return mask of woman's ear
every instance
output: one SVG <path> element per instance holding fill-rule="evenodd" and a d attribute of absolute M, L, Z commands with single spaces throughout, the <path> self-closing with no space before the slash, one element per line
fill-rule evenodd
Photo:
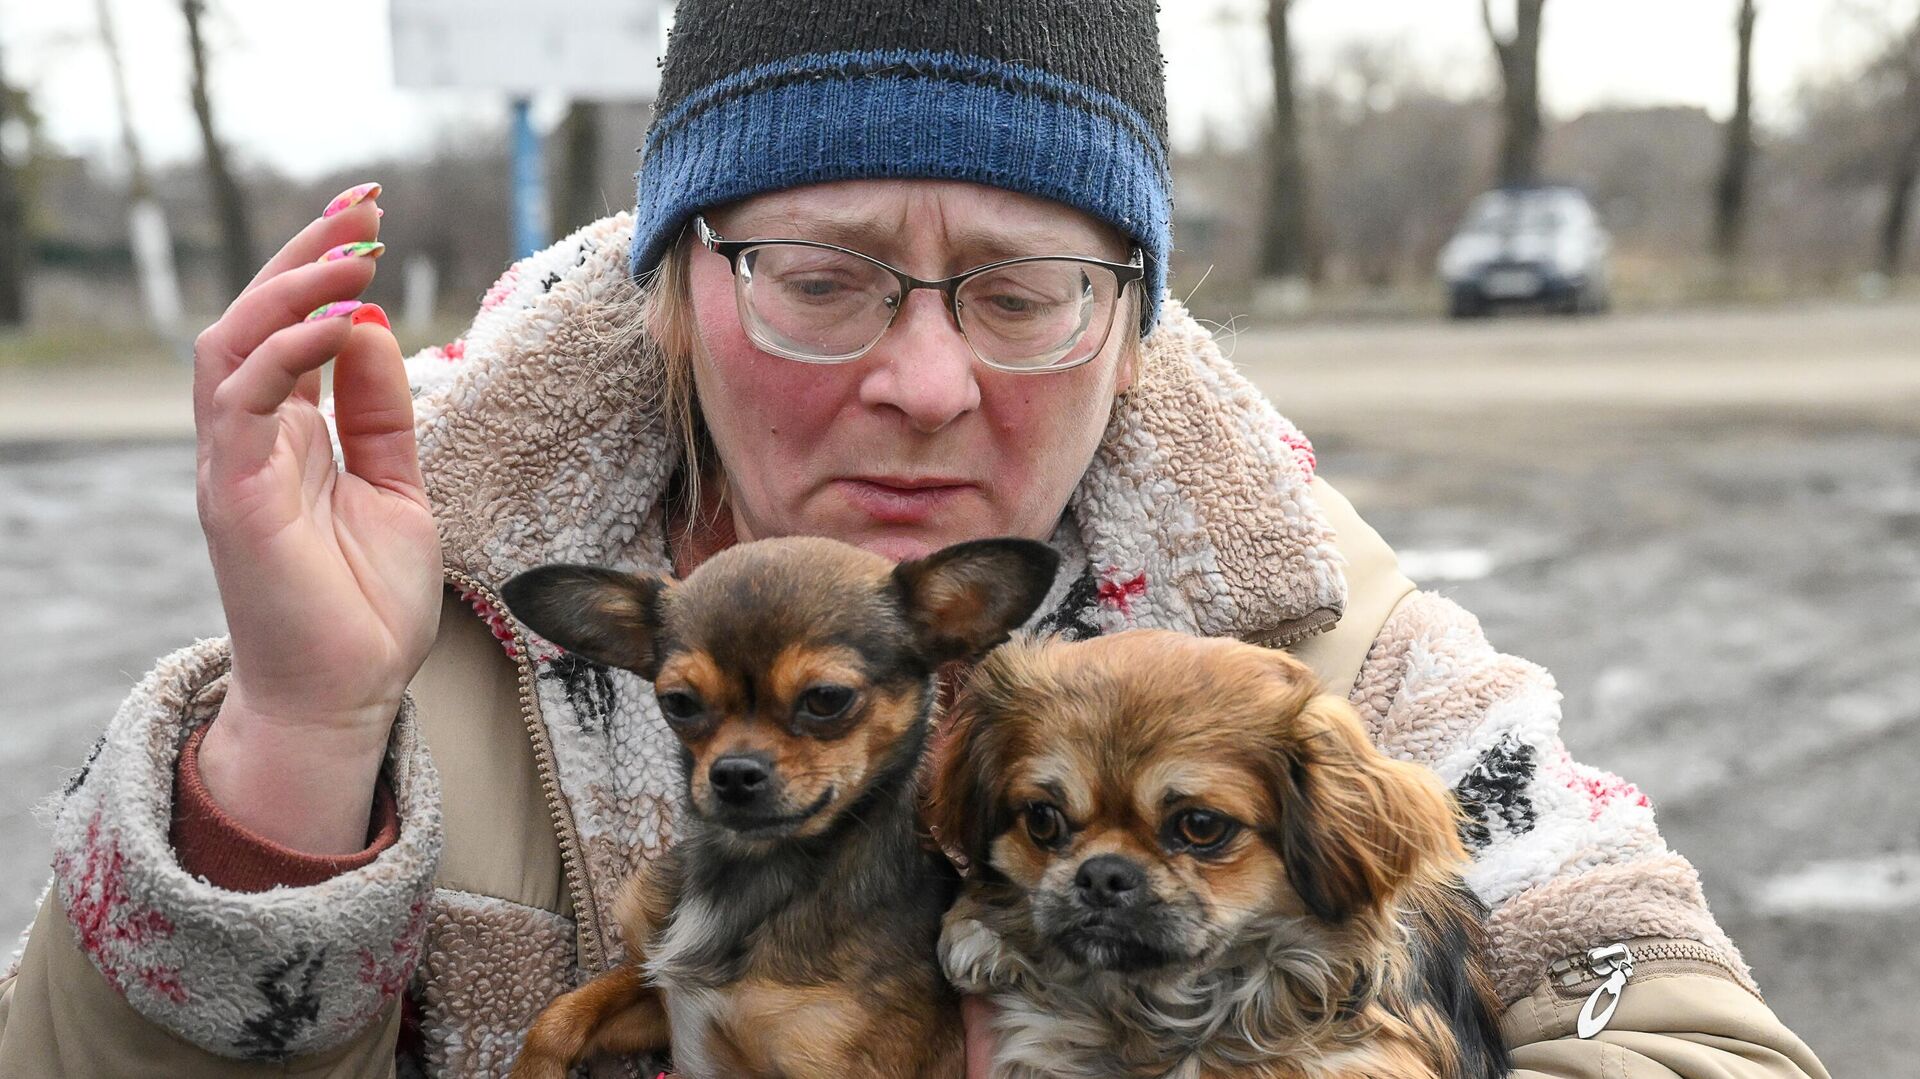
<path fill-rule="evenodd" d="M 1274 781 L 1281 812 L 1281 852 L 1292 886 L 1315 916 L 1338 922 L 1364 912 L 1385 909 L 1408 883 L 1456 869 L 1466 856 L 1458 837 L 1458 812 L 1451 797 L 1430 769 L 1388 758 L 1371 744 L 1357 715 L 1346 701 L 1331 694 L 1318 694 L 1287 719 L 1275 765 Z"/>
<path fill-rule="evenodd" d="M 669 583 L 665 578 L 637 576 L 599 567 L 557 564 L 538 567 L 513 577 L 501 588 L 501 595 L 513 615 L 533 631 L 575 654 L 598 663 L 634 671 L 651 680 L 658 673 L 659 597 Z"/>
<path fill-rule="evenodd" d="M 1113 391 L 1116 399 L 1130 391 L 1138 380 L 1147 342 L 1138 334 L 1139 317 L 1136 304 L 1130 306 L 1132 320 L 1125 324 L 1129 334 L 1120 342 Z"/>

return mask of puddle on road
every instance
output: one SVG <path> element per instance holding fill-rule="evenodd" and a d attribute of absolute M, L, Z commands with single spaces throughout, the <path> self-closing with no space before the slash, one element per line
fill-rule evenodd
<path fill-rule="evenodd" d="M 1878 913 L 1920 906 L 1920 853 L 1898 853 L 1859 859 L 1840 859 L 1811 863 L 1796 871 L 1776 877 L 1762 884 L 1754 896 L 1754 906 L 1768 914 Z"/>
<path fill-rule="evenodd" d="M 1489 576 L 1497 564 L 1492 552 L 1483 548 L 1453 547 L 1449 548 L 1404 548 L 1396 552 L 1401 570 L 1408 578 L 1420 584 L 1473 581 Z"/>

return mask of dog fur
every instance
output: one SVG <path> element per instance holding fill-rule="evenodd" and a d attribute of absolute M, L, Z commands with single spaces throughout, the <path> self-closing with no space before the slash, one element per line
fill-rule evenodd
<path fill-rule="evenodd" d="M 1477 1079 L 1508 1074 L 1492 985 L 1481 965 L 1484 910 L 1460 882 L 1456 806 L 1430 771 L 1380 755 L 1345 700 L 1319 692 L 1309 669 L 1282 653 L 1234 641 L 1139 629 L 1083 642 L 1017 641 L 995 651 L 971 676 L 937 756 L 931 815 L 940 836 L 970 863 L 969 880 L 946 920 L 939 948 L 947 975 L 962 991 L 987 995 L 997 1004 L 995 1076 L 1005 1079 Z"/>
<path fill-rule="evenodd" d="M 632 669 L 653 681 L 663 715 L 683 744 L 685 815 L 677 843 L 629 882 L 615 911 L 629 951 L 627 964 L 556 1000 L 534 1021 L 513 1074 L 518 1079 L 563 1079 L 574 1063 L 594 1053 L 628 1054 L 670 1047 L 676 1073 L 686 1079 L 898 1079 L 961 1076 L 964 1064 L 958 997 L 940 973 L 935 951 L 941 918 L 957 890 L 957 875 L 927 839 L 918 819 L 919 783 L 942 664 L 975 657 L 1005 639 L 1041 603 L 1059 561 L 1047 546 L 1018 539 L 963 543 L 901 565 L 829 539 L 788 538 L 742 545 L 716 555 L 682 582 L 577 566 L 543 566 L 509 582 L 503 595 L 517 617 L 548 639 L 591 660 Z"/>

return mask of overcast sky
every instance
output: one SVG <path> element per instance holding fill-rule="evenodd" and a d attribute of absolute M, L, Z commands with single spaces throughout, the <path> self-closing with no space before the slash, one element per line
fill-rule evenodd
<path fill-rule="evenodd" d="M 387 0 L 212 0 L 217 113 L 225 138 L 243 157 L 305 176 L 385 152 L 411 150 L 453 131 L 494 123 L 504 110 L 501 96 L 483 91 L 396 88 Z M 1553 0 L 1547 6 L 1543 64 L 1545 106 L 1562 116 L 1605 104 L 1688 104 L 1723 116 L 1731 106 L 1733 0 Z M 31 89 L 55 142 L 72 151 L 113 155 L 118 138 L 110 84 L 94 28 L 94 0 L 0 0 L 0 37 L 8 79 Z M 1477 0 L 1295 0 L 1295 45 L 1308 78 L 1326 73 L 1354 41 L 1392 46 L 1431 78 L 1462 89 L 1490 85 L 1492 74 Z M 1262 0 L 1161 0 L 1175 140 L 1190 144 L 1209 123 L 1224 133 L 1244 129 L 1248 109 L 1260 105 L 1266 78 Z M 1920 0 L 1762 0 L 1755 61 L 1762 122 L 1785 117 L 1799 81 L 1844 69 L 1873 43 L 1867 26 L 1909 18 Z M 186 94 L 184 27 L 175 0 L 109 0 L 128 61 L 133 111 L 146 154 L 158 162 L 197 156 L 197 137 Z M 562 99 L 551 93 L 538 99 L 543 120 L 556 116 Z M 468 10 L 508 0 L 432 0 Z M 523 9 L 559 9 L 548 0 Z"/>

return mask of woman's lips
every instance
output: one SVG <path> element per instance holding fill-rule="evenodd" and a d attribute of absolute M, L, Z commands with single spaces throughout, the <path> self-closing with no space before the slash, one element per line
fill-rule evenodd
<path fill-rule="evenodd" d="M 884 479 L 864 478 L 841 479 L 836 482 L 856 508 L 877 522 L 894 525 L 912 525 L 924 523 L 937 514 L 949 508 L 966 493 L 975 489 L 973 484 L 942 479 L 930 480 L 889 478 Z"/>

